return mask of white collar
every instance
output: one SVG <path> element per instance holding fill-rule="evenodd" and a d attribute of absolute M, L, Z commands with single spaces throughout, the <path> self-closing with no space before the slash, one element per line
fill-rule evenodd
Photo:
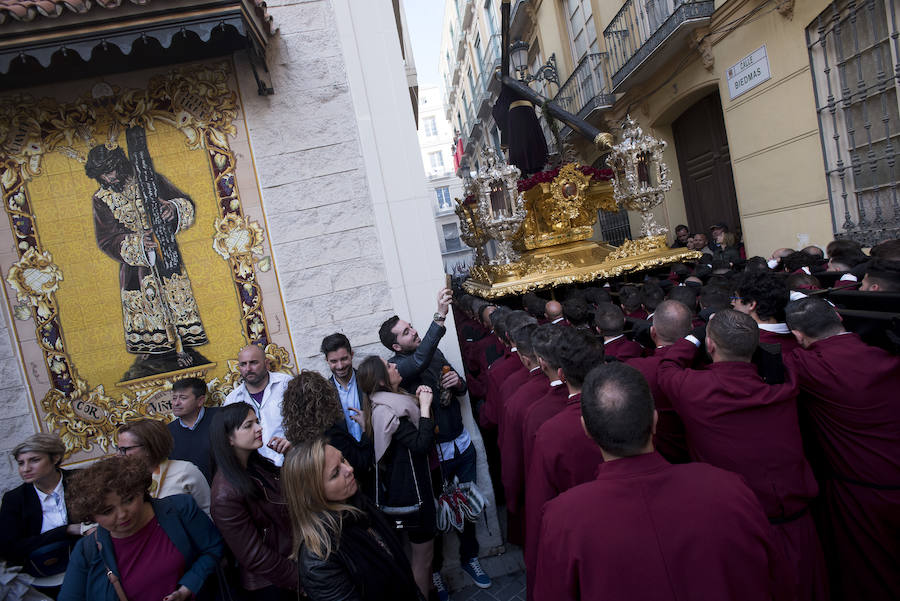
<path fill-rule="evenodd" d="M 51 493 L 45 493 L 39 489 L 36 485 L 33 484 L 35 490 L 42 505 L 44 501 L 54 493 L 58 494 L 62 497 L 64 492 L 63 483 L 63 479 L 61 475 L 60 476 L 59 482 Z"/>
<path fill-rule="evenodd" d="M 551 321 L 551 324 L 556 324 L 564 320 L 564 316 L 561 316 L 555 319 L 556 320 Z"/>
<path fill-rule="evenodd" d="M 768 324 L 762 323 L 758 323 L 759 329 L 778 334 L 791 334 L 790 330 L 785 323 Z"/>
<path fill-rule="evenodd" d="M 533 373 L 541 368 L 540 367 L 539 365 L 534 367 L 529 370 L 529 373 Z"/>
<path fill-rule="evenodd" d="M 605 342 L 604 340 L 604 345 L 608 344 L 623 337 L 624 335 L 625 334 L 621 334 L 607 340 Z"/>
<path fill-rule="evenodd" d="M 517 348 L 518 347 L 514 346 L 510 348 L 510 352 L 512 353 L 517 352 Z"/>
<path fill-rule="evenodd" d="M 563 381 L 558 379 L 551 381 L 550 384 L 551 387 L 555 387 L 559 386 L 563 384 Z"/>

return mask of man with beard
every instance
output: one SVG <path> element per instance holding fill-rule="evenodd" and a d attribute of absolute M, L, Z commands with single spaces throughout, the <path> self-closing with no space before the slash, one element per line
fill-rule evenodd
<path fill-rule="evenodd" d="M 96 240 L 100 250 L 120 264 L 119 276 L 126 350 L 138 357 L 123 377 L 125 381 L 209 362 L 192 348 L 209 343 L 178 247 L 174 242 L 174 235 L 192 226 L 195 218 L 195 206 L 191 199 L 160 174 L 153 173 L 158 198 L 147 200 L 144 196 L 133 166 L 121 148 L 99 145 L 90 149 L 85 166 L 85 174 L 100 184 L 92 199 Z M 161 241 L 148 213 L 159 205 L 160 227 L 168 228 L 167 242 Z"/>
<path fill-rule="evenodd" d="M 449 483 L 456 476 L 460 482 L 474 482 L 476 477 L 476 450 L 463 423 L 458 396 L 465 394 L 467 389 L 465 380 L 458 375 L 438 348 L 438 343 L 446 332 L 445 322 L 452 296 L 451 290 L 444 288 L 438 292 L 437 309 L 425 337 L 421 338 L 411 324 L 395 315 L 383 322 L 379 330 L 379 338 L 384 346 L 395 353 L 388 361 L 395 364 L 402 378 L 401 387 L 406 391 L 415 390 L 421 385 L 431 386 L 437 401 L 432 406 L 435 429 L 435 446 L 441 466 L 440 474 L 433 472 L 432 479 L 438 481 L 442 476 Z M 460 536 L 460 566 L 481 589 L 491 586 L 491 580 L 481 567 L 478 557 L 479 547 L 473 522 L 466 520 Z M 441 540 L 436 540 L 433 567 L 433 581 L 440 597 L 447 593 L 440 573 L 443 561 Z"/>
<path fill-rule="evenodd" d="M 241 349 L 238 354 L 238 368 L 243 379 L 242 383 L 237 386 L 227 395 L 224 405 L 243 402 L 253 406 L 262 428 L 263 446 L 258 452 L 279 467 L 284 463 L 284 455 L 291 447 L 290 443 L 286 440 L 282 416 L 282 406 L 284 393 L 292 377 L 288 374 L 268 371 L 267 359 L 263 349 L 256 345 L 250 345 Z"/>

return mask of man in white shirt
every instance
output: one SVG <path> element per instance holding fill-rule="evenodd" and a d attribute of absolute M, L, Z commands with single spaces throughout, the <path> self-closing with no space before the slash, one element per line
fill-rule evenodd
<path fill-rule="evenodd" d="M 321 345 L 321 349 L 332 374 L 330 380 L 337 390 L 345 417 L 345 422 L 349 432 L 358 443 L 362 437 L 362 427 L 352 418 L 356 415 L 360 414 L 362 410 L 361 400 L 362 394 L 357 385 L 356 372 L 352 365 L 353 353 L 349 340 L 344 334 L 334 333 L 324 338 Z"/>
<path fill-rule="evenodd" d="M 292 379 L 291 375 L 268 371 L 268 365 L 263 349 L 256 345 L 249 345 L 238 352 L 238 368 L 244 381 L 227 395 L 224 405 L 243 402 L 253 406 L 259 418 L 263 437 L 264 445 L 259 452 L 278 466 L 283 464 L 284 454 L 292 447 L 285 437 L 282 421 L 282 407 L 283 395 L 288 383 Z"/>

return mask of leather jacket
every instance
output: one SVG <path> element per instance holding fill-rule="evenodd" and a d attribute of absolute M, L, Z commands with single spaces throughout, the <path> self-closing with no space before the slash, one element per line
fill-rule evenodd
<path fill-rule="evenodd" d="M 211 512 L 213 520 L 238 562 L 241 582 L 244 588 L 252 591 L 272 585 L 287 589 L 296 589 L 298 585 L 297 564 L 288 558 L 292 552 L 292 530 L 287 507 L 282 494 L 279 476 L 274 471 L 261 467 L 251 468 L 250 473 L 260 494 L 260 498 L 248 498 L 241 495 L 221 473 L 217 472 L 213 480 Z"/>

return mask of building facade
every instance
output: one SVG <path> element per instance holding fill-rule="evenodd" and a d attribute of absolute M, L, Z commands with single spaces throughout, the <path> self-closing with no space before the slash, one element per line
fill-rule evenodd
<path fill-rule="evenodd" d="M 432 199 L 434 216 L 445 272 L 452 275 L 463 276 L 474 260 L 474 252 L 461 241 L 459 221 L 454 210 L 458 200 L 464 196 L 462 181 L 456 174 L 453 164 L 454 157 L 453 136 L 454 132 L 446 118 L 446 110 L 442 102 L 441 92 L 439 86 L 424 86 L 419 89 L 418 109 L 419 123 L 418 134 L 423 163 L 428 184 L 434 195 Z"/>
<path fill-rule="evenodd" d="M 674 184 L 655 216 L 670 229 L 683 222 L 694 231 L 707 230 L 713 223 L 724 222 L 742 235 L 749 255 L 766 255 L 776 248 L 826 244 L 837 236 L 853 237 L 867 245 L 898 236 L 900 220 L 896 158 L 900 121 L 897 116 L 898 8 L 896 0 L 860 3 L 847 1 L 670 0 L 512 0 L 509 39 L 528 42 L 531 73 L 554 54 L 561 84 L 530 84 L 563 107 L 605 131 L 615 132 L 627 113 L 645 130 L 667 142 L 665 157 Z M 483 9 L 492 9 L 499 20 L 499 1 L 485 2 L 448 1 L 444 40 L 462 55 L 459 74 L 447 66 L 450 113 L 460 122 L 465 162 L 481 126 L 456 117 L 480 113 L 478 88 L 473 95 L 467 75 L 474 41 L 484 31 L 473 28 Z M 560 133 L 581 163 L 600 165 L 604 152 L 562 127 Z"/>
<path fill-rule="evenodd" d="M 0 261 L 5 299 L 0 312 L 0 454 L 7 458 L 10 449 L 36 431 L 62 433 L 71 449 L 66 465 L 92 460 L 111 451 L 115 428 L 123 419 L 171 417 L 169 385 L 184 372 L 162 372 L 138 382 L 120 376 L 136 356 L 128 353 L 122 327 L 137 296 L 118 279 L 134 265 L 146 268 L 138 239 L 123 231 L 113 244 L 95 223 L 137 228 L 131 214 L 85 173 L 86 159 L 118 147 L 136 165 L 135 133 L 145 141 L 164 200 L 178 206 L 175 246 L 190 278 L 189 286 L 172 291 L 171 299 L 191 289 L 209 343 L 195 347 L 208 363 L 194 365 L 218 392 L 235 383 L 233 360 L 242 345 L 265 344 L 282 368 L 328 371 L 319 349 L 323 337 L 339 330 L 349 336 L 357 357 L 388 354 L 376 335 L 383 320 L 397 313 L 423 329 L 432 319 L 437 291 L 445 284 L 440 245 L 434 226 L 434 193 L 427 185 L 416 134 L 415 75 L 401 2 L 340 0 L 216 3 L 233 12 L 213 15 L 209 30 L 190 30 L 210 7 L 190 2 L 178 3 L 194 18 L 172 22 L 173 3 L 133 2 L 85 5 L 80 13 L 62 3 L 21 1 L 0 6 L 0 108 L 0 190 L 8 216 L 0 232 Z M 136 69 L 119 59 L 110 29 L 135 20 L 123 43 L 135 53 L 144 42 L 155 64 Z M 37 33 L 54 35 L 70 26 L 101 48 L 82 52 L 72 40 L 27 47 Z M 0 461 L 0 493 L 21 483 L 12 459 Z M 441 348 L 453 365 L 461 365 L 451 317 Z M 70 70 L 68 78 L 33 80 L 40 67 Z M 259 56 L 246 51 L 247 39 L 258 30 L 267 48 Z M 240 50 L 213 48 L 203 56 L 204 43 L 228 41 L 232 34 Z M 478 431 L 465 402 L 464 418 L 483 458 Z M 494 512 L 484 549 L 500 544 Z M 88 70 L 101 51 L 111 53 L 107 70 Z M 24 69 L 15 62 L 20 52 L 35 62 Z M 176 330 L 168 333 L 186 340 L 189 332 Z M 482 461 L 480 479 L 490 481 Z M 96 41 L 84 33 L 96 29 Z"/>

